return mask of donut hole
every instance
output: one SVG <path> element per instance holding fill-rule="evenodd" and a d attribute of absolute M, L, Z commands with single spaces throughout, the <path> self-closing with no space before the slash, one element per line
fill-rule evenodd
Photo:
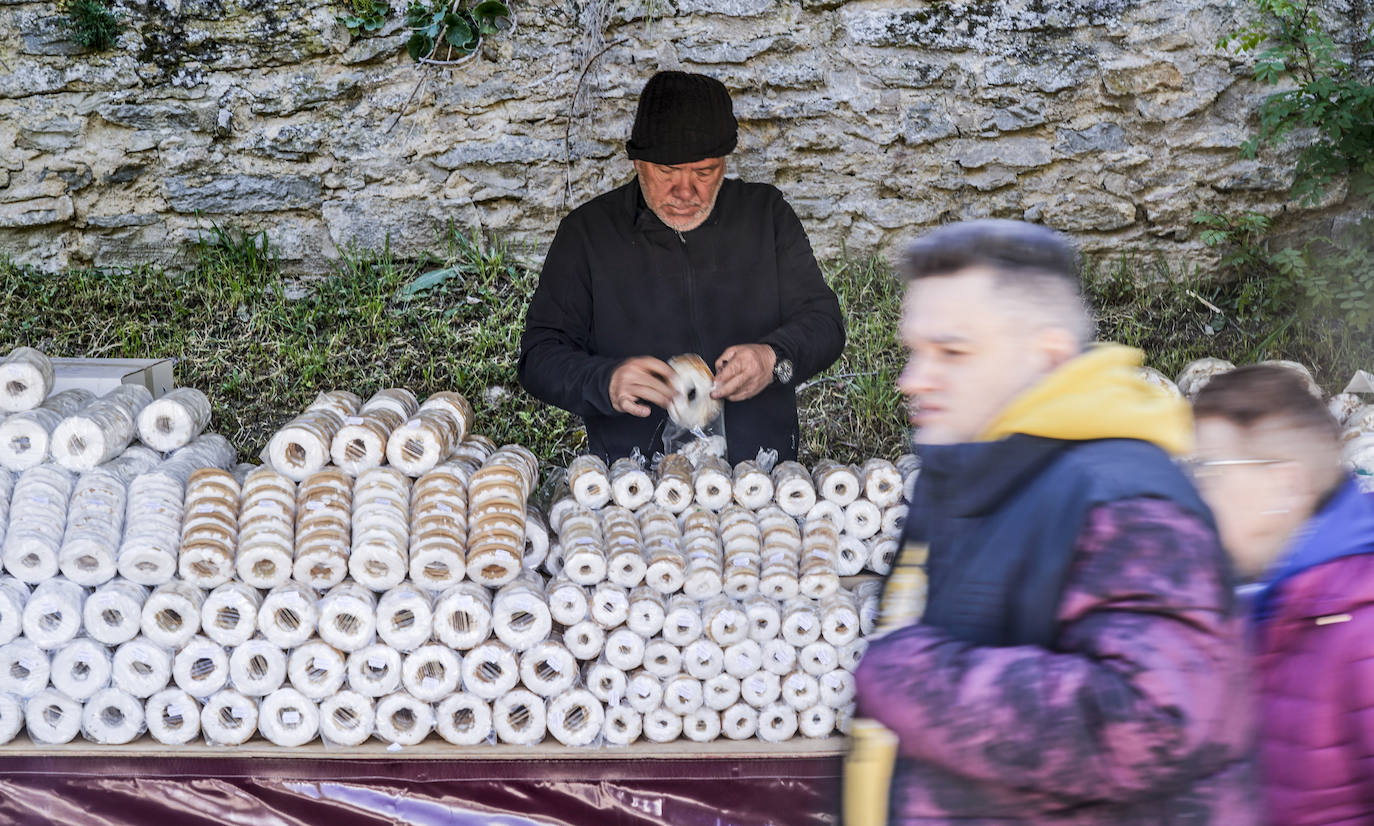
<path fill-rule="evenodd" d="M 40 617 L 38 624 L 41 629 L 45 631 L 52 632 L 57 630 L 63 625 L 64 617 L 62 613 L 53 611 L 46 613 Z"/>
<path fill-rule="evenodd" d="M 531 726 L 533 719 L 533 715 L 530 709 L 526 704 L 521 703 L 512 707 L 507 716 L 507 721 L 512 729 L 518 733 L 527 729 Z"/>
<path fill-rule="evenodd" d="M 405 441 L 402 452 L 403 458 L 410 462 L 416 462 L 423 458 L 425 453 L 425 446 L 424 442 L 418 439 L 412 438 Z"/>
<path fill-rule="evenodd" d="M 308 454 L 305 448 L 301 444 L 294 442 L 290 442 L 287 446 L 284 452 L 284 457 L 289 466 L 293 468 L 300 468 L 305 466 L 308 458 Z"/>
<path fill-rule="evenodd" d="M 380 560 L 374 558 L 368 560 L 363 566 L 367 574 L 370 576 L 379 578 L 384 577 L 391 571 L 391 566 Z"/>
<path fill-rule="evenodd" d="M 216 665 L 213 660 L 208 657 L 200 657 L 193 662 L 190 671 L 190 675 L 194 681 L 202 681 L 206 679 L 216 672 Z"/>
<path fill-rule="evenodd" d="M 76 559 L 76 565 L 79 570 L 89 572 L 97 570 L 100 566 L 99 560 L 91 554 L 85 554 Z"/>
<path fill-rule="evenodd" d="M 413 710 L 407 707 L 402 707 L 391 714 L 389 720 L 393 728 L 399 732 L 407 732 L 411 730 L 416 726 L 417 720 L 416 716 Z"/>
<path fill-rule="evenodd" d="M 360 438 L 356 438 L 347 442 L 344 453 L 347 461 L 354 462 L 358 462 L 367 458 L 368 453 L 366 443 Z"/>
<path fill-rule="evenodd" d="M 467 634 L 474 630 L 477 624 L 473 616 L 466 612 L 460 611 L 455 611 L 450 614 L 448 620 L 450 627 L 456 632 L 460 634 Z"/>
<path fill-rule="evenodd" d="M 176 730 L 181 728 L 186 722 L 181 713 L 175 713 L 172 706 L 166 706 L 161 710 L 160 719 L 164 728 L 171 730 Z"/>
<path fill-rule="evenodd" d="M 473 710 L 469 708 L 464 707 L 455 710 L 452 715 L 451 719 L 456 730 L 461 731 L 468 731 L 473 729 L 476 725 L 476 716 Z"/>
<path fill-rule="evenodd" d="M 312 658 L 306 669 L 306 677 L 312 682 L 321 682 L 329 676 L 330 672 L 328 666 L 328 662 L 318 658 Z"/>
<path fill-rule="evenodd" d="M 570 709 L 565 716 L 564 721 L 566 727 L 571 730 L 577 730 L 586 726 L 590 720 L 590 716 L 585 706 L 579 704 Z"/>
<path fill-rule="evenodd" d="M 255 679 L 261 679 L 268 673 L 269 665 L 266 658 L 263 655 L 259 654 L 253 656 L 249 661 L 247 668 L 250 675 Z"/>
<path fill-rule="evenodd" d="M 55 727 L 61 724 L 66 715 L 61 707 L 55 704 L 50 704 L 43 709 L 42 716 L 44 722 L 50 726 Z"/>
<path fill-rule="evenodd" d="M 433 660 L 429 660 L 422 663 L 417 672 L 417 676 L 422 684 L 427 680 L 437 680 L 441 681 L 445 678 L 446 670 L 438 661 Z"/>
<path fill-rule="evenodd" d="M 100 615 L 100 619 L 107 627 L 114 628 L 121 626 L 124 622 L 124 613 L 118 609 L 112 608 L 105 608 Z"/>
<path fill-rule="evenodd" d="M 100 715 L 100 718 L 103 724 L 111 728 L 122 725 L 125 721 L 125 716 L 122 710 L 114 706 L 110 706 L 103 709 Z"/>
<path fill-rule="evenodd" d="M 274 614 L 274 622 L 279 629 L 286 631 L 295 631 L 301 626 L 301 618 L 292 608 L 280 608 Z"/>
<path fill-rule="evenodd" d="M 336 630 L 342 634 L 351 635 L 357 632 L 362 626 L 362 621 L 357 615 L 350 613 L 342 613 L 335 616 L 333 624 Z"/>
<path fill-rule="evenodd" d="M 477 674 L 482 681 L 494 682 L 500 679 L 505 673 L 505 669 L 497 663 L 490 661 L 482 663 L 477 670 Z"/>
<path fill-rule="evenodd" d="M 31 669 L 22 662 L 16 661 L 11 663 L 10 668 L 10 674 L 13 679 L 22 681 L 28 679 L 32 673 Z"/>
<path fill-rule="evenodd" d="M 91 671 L 90 664 L 85 661 L 78 661 L 71 667 L 71 676 L 79 682 L 83 682 L 89 679 L 91 675 Z"/>
<path fill-rule="evenodd" d="M 84 439 L 80 436 L 74 435 L 68 441 L 68 451 L 71 456 L 79 456 L 86 451 L 87 445 Z"/>
<path fill-rule="evenodd" d="M 415 613 L 410 609 L 403 609 L 392 615 L 391 622 L 392 629 L 400 631 L 408 629 L 414 625 L 416 621 Z"/>
<path fill-rule="evenodd" d="M 6 383 L 6 391 L 10 396 L 17 397 L 26 392 L 29 386 L 27 382 L 19 379 L 12 379 Z"/>
<path fill-rule="evenodd" d="M 10 441 L 10 448 L 12 452 L 17 455 L 27 453 L 32 447 L 31 440 L 26 436 L 15 436 Z"/>
<path fill-rule="evenodd" d="M 184 627 L 185 623 L 184 618 L 179 610 L 172 608 L 165 608 L 158 611 L 155 617 L 155 624 L 160 630 L 171 633 L 180 631 Z"/>
<path fill-rule="evenodd" d="M 206 560 L 200 560 L 192 563 L 190 567 L 192 572 L 199 577 L 208 579 L 216 576 L 219 572 L 218 566 Z"/>
<path fill-rule="evenodd" d="M 219 710 L 218 718 L 221 725 L 227 729 L 237 729 L 241 724 L 241 717 L 236 713 L 234 709 L 228 706 L 224 706 Z"/>
<path fill-rule="evenodd" d="M 26 569 L 32 569 L 40 567 L 43 561 L 38 554 L 30 552 L 23 557 L 20 561 L 21 565 Z"/>
<path fill-rule="evenodd" d="M 350 730 L 356 729 L 360 726 L 362 721 L 360 716 L 351 708 L 344 706 L 335 709 L 331 715 L 334 722 L 339 728 Z"/>
<path fill-rule="evenodd" d="M 511 614 L 508 621 L 509 627 L 516 631 L 520 632 L 528 630 L 533 626 L 536 620 L 534 615 L 527 611 L 520 610 Z"/>
<path fill-rule="evenodd" d="M 544 659 L 537 663 L 534 670 L 539 679 L 547 681 L 551 681 L 562 676 L 562 672 L 550 659 Z M 607 681 L 603 681 L 603 686 L 606 682 Z"/>
<path fill-rule="evenodd" d="M 219 609 L 216 614 L 215 619 L 215 626 L 222 629 L 232 629 L 237 627 L 241 621 L 242 617 L 238 609 L 231 606 L 227 606 Z"/>

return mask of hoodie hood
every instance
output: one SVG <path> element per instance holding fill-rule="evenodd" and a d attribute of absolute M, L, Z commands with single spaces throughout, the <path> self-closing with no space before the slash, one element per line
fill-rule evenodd
<path fill-rule="evenodd" d="M 980 442 L 996 441 L 1017 434 L 1064 441 L 1083 441 L 1107 439 L 1133 439 L 1152 443 L 1174 456 L 1186 454 L 1192 447 L 1192 415 L 1187 401 L 1142 379 L 1137 369 L 1144 363 L 1142 351 L 1110 343 L 1096 346 L 1055 370 L 1009 403 L 980 438 Z"/>

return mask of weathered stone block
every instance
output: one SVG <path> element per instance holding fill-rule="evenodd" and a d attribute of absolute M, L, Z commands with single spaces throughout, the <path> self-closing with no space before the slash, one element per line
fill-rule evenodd
<path fill-rule="evenodd" d="M 932 142 L 955 135 L 957 128 L 945 109 L 932 102 L 917 102 L 902 113 L 902 138 L 907 145 L 916 146 Z"/>
<path fill-rule="evenodd" d="M 678 16 L 697 14 L 717 14 L 738 17 L 759 16 L 776 10 L 776 0 L 677 0 L 676 4 Z"/>
<path fill-rule="evenodd" d="M 953 157 L 960 166 L 967 169 L 975 169 L 994 164 L 1017 168 L 1028 168 L 1046 165 L 1052 161 L 1051 145 L 1048 141 L 1037 138 L 1002 138 L 993 140 L 963 140 L 954 150 Z"/>
<path fill-rule="evenodd" d="M 321 182 L 317 177 L 288 175 L 279 177 L 241 174 L 230 174 L 216 177 L 171 177 L 166 182 L 166 197 L 171 208 L 177 212 L 190 213 L 198 211 L 212 214 L 266 212 L 317 207 L 321 201 Z"/>
<path fill-rule="evenodd" d="M 109 123 L 130 128 L 144 130 L 208 131 L 214 127 L 218 108 L 214 101 L 192 101 L 166 100 L 140 103 L 121 103 L 107 104 L 97 108 L 98 114 Z"/>
<path fill-rule="evenodd" d="M 1128 227 L 1136 221 L 1136 208 L 1132 202 L 1101 192 L 1088 191 L 1059 197 L 1038 206 L 1038 220 L 1053 228 L 1068 232 L 1112 231 Z"/>
<path fill-rule="evenodd" d="M 0 228 L 21 228 L 36 227 L 67 222 L 74 216 L 74 206 L 70 196 L 63 196 L 42 198 L 0 204 Z"/>
<path fill-rule="evenodd" d="M 1117 62 L 1103 67 L 1101 73 L 1103 86 L 1109 94 L 1120 96 L 1140 95 L 1160 90 L 1182 90 L 1184 83 L 1183 75 L 1174 64 L 1163 61 L 1150 61 L 1146 59 L 1133 58 L 1126 61 Z"/>
<path fill-rule="evenodd" d="M 79 142 L 84 121 L 68 116 L 54 116 L 30 125 L 20 127 L 15 140 L 16 145 L 23 148 L 47 152 L 61 152 L 75 147 Z"/>
<path fill-rule="evenodd" d="M 1058 139 L 1055 145 L 1055 150 L 1063 154 L 1076 155 L 1092 152 L 1113 151 L 1124 149 L 1126 145 L 1124 130 L 1117 124 L 1104 122 L 1093 125 L 1082 130 L 1062 129 L 1058 131 Z"/>

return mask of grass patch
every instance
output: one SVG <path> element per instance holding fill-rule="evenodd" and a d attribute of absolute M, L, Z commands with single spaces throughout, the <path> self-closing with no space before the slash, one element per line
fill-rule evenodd
<path fill-rule="evenodd" d="M 148 268 L 42 274 L 0 257 L 0 291 L 12 298 L 0 304 L 0 350 L 26 343 L 57 356 L 176 357 L 178 383 L 203 389 L 214 403 L 213 425 L 254 461 L 272 433 L 323 390 L 346 388 L 365 396 L 387 387 L 406 387 L 421 395 L 455 389 L 473 401 L 479 429 L 497 441 L 526 444 L 550 466 L 562 466 L 585 447 L 585 434 L 577 418 L 528 397 L 516 380 L 518 340 L 537 275 L 503 244 L 451 228 L 436 238 L 436 252 L 415 261 L 397 261 L 388 250 L 347 249 L 331 276 L 295 281 L 284 277 L 265 234 L 213 228 L 203 234 L 184 273 Z M 1089 267 L 1084 285 L 1099 318 L 1100 337 L 1143 348 L 1151 364 L 1172 377 L 1191 359 L 1214 355 L 1244 364 L 1267 358 L 1289 358 L 1310 365 L 1327 391 L 1338 391 L 1369 350 L 1346 326 L 1303 314 L 1280 283 L 1260 275 L 1216 281 L 1125 257 Z M 848 343 L 839 362 L 798 389 L 804 462 L 827 456 L 847 462 L 904 453 L 908 440 L 903 404 L 894 386 L 904 358 L 896 333 L 902 285 L 882 259 L 846 257 L 823 265 L 848 321 Z"/>

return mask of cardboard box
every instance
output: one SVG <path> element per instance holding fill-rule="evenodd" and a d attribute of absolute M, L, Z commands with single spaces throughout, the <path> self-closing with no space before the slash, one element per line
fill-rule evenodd
<path fill-rule="evenodd" d="M 53 393 L 71 389 L 85 389 L 100 397 L 123 384 L 141 384 L 151 392 L 154 398 L 159 398 L 174 387 L 174 359 L 53 358 L 54 380 Z"/>

